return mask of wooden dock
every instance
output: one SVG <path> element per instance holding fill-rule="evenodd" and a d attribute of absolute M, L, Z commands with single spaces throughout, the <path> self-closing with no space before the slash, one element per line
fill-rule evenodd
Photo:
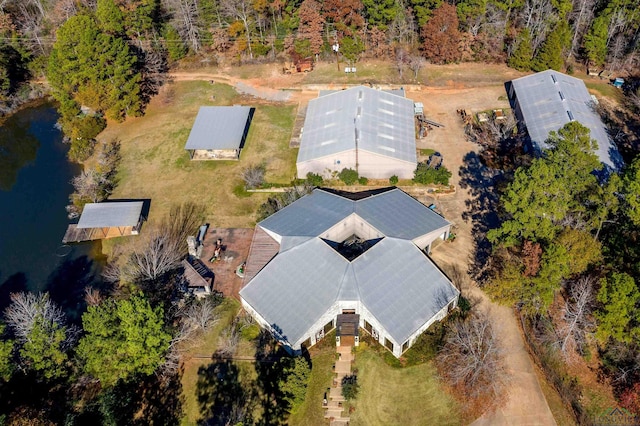
<path fill-rule="evenodd" d="M 89 228 L 78 228 L 76 224 L 70 224 L 68 227 L 62 240 L 63 244 L 112 238 L 122 236 L 137 235 L 138 233 L 132 226 L 124 227 Z"/>

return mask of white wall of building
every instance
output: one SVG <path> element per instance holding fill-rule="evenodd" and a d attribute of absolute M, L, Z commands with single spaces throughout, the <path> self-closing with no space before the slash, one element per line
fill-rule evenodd
<path fill-rule="evenodd" d="M 356 155 L 355 148 L 347 151 L 297 163 L 297 177 L 305 180 L 307 173 L 311 172 L 320 175 L 327 179 L 332 178 L 332 172 L 336 172 L 338 173 L 345 168 L 356 169 Z"/>
<path fill-rule="evenodd" d="M 322 238 L 337 242 L 341 242 L 354 234 L 363 239 L 367 240 L 379 238 L 383 237 L 383 234 L 355 213 L 353 213 L 323 233 L 319 236 Z"/>
<path fill-rule="evenodd" d="M 375 179 L 387 179 L 395 174 L 401 179 L 413 179 L 416 167 L 416 163 L 405 161 L 390 157 L 358 149 L 358 172 L 360 176 Z"/>

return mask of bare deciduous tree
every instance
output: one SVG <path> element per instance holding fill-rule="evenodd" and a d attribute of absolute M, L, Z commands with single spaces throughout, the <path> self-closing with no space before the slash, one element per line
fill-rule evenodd
<path fill-rule="evenodd" d="M 264 183 L 265 175 L 266 170 L 264 165 L 255 165 L 245 168 L 242 172 L 242 179 L 244 180 L 245 184 L 248 189 L 254 189 L 260 186 Z"/>
<path fill-rule="evenodd" d="M 441 370 L 454 386 L 460 386 L 468 396 L 475 399 L 481 396 L 494 399 L 501 395 L 504 383 L 501 378 L 503 369 L 503 350 L 499 345 L 496 333 L 487 315 L 483 313 L 476 313 L 471 315 L 465 320 L 458 320 L 453 323 L 440 354 L 440 360 Z"/>
<path fill-rule="evenodd" d="M 426 60 L 422 57 L 418 55 L 411 55 L 409 58 L 408 64 L 410 69 L 414 72 L 414 79 L 417 80 L 418 78 L 419 71 L 425 66 L 426 62 Z"/>
<path fill-rule="evenodd" d="M 85 170 L 79 175 L 74 177 L 71 182 L 75 191 L 74 197 L 88 200 L 94 203 L 102 201 L 108 196 L 110 189 L 109 181 L 104 174 L 92 168 Z"/>
<path fill-rule="evenodd" d="M 595 323 L 591 314 L 593 309 L 594 295 L 593 291 L 595 279 L 590 276 L 584 276 L 573 282 L 569 283 L 568 294 L 562 309 L 564 323 L 558 328 L 557 333 L 560 340 L 558 344 L 563 355 L 566 359 L 574 351 L 582 352 L 582 349 L 586 343 L 586 337 L 593 329 Z"/>
<path fill-rule="evenodd" d="M 194 52 L 198 52 L 201 46 L 199 34 L 198 21 L 198 17 L 199 13 L 197 0 L 162 0 L 163 6 L 172 14 L 174 27 L 182 39 L 188 42 Z"/>
<path fill-rule="evenodd" d="M 36 294 L 28 292 L 11 293 L 11 303 L 5 311 L 5 320 L 8 326 L 13 330 L 15 335 L 18 340 L 23 342 L 27 340 L 37 318 L 41 317 L 44 322 L 63 325 L 65 322 L 65 316 L 61 308 L 51 301 L 47 293 L 40 293 Z"/>
<path fill-rule="evenodd" d="M 222 357 L 231 357 L 235 354 L 238 343 L 240 338 L 237 327 L 237 317 L 231 325 L 224 329 L 221 334 L 219 340 L 218 349 L 216 353 Z"/>
<path fill-rule="evenodd" d="M 221 0 L 221 7 L 224 14 L 228 17 L 241 21 L 244 27 L 248 50 L 250 59 L 253 59 L 253 55 L 251 43 L 252 43 L 251 36 L 251 28 L 254 22 L 252 3 L 248 0 Z"/>
<path fill-rule="evenodd" d="M 152 281 L 157 279 L 164 274 L 176 268 L 180 263 L 183 253 L 184 242 L 177 241 L 159 230 L 154 230 L 146 234 L 149 236 L 141 244 L 133 249 L 126 267 L 121 272 L 134 281 L 139 279 Z"/>

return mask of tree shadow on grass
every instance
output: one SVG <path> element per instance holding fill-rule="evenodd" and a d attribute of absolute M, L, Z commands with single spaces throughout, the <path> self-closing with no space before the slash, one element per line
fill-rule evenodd
<path fill-rule="evenodd" d="M 246 424 L 253 424 L 252 420 L 255 395 L 255 391 L 252 386 L 247 386 L 240 381 L 240 369 L 231 360 L 218 358 L 208 365 L 200 367 L 198 371 L 198 380 L 196 386 L 196 394 L 200 409 L 201 418 L 197 424 L 209 426 L 222 426 L 242 422 Z"/>
<path fill-rule="evenodd" d="M 460 170 L 460 187 L 469 191 L 470 199 L 466 201 L 466 208 L 462 215 L 463 220 L 472 223 L 472 233 L 475 245 L 475 249 L 469 272 L 473 278 L 479 282 L 483 282 L 486 278 L 487 270 L 486 266 L 492 249 L 491 243 L 487 240 L 486 235 L 489 230 L 498 227 L 500 223 L 500 219 L 498 215 L 499 203 L 499 196 L 497 187 L 505 180 L 503 172 L 489 168 L 483 164 L 479 155 L 475 152 L 469 152 L 464 158 L 464 163 Z"/>
<path fill-rule="evenodd" d="M 285 424 L 291 407 L 289 401 L 286 400 L 286 395 L 280 388 L 280 383 L 286 379 L 286 370 L 293 364 L 293 358 L 285 351 L 281 345 L 277 345 L 275 340 L 267 331 L 263 330 L 256 341 L 256 370 L 258 374 L 257 383 L 262 392 L 260 403 L 262 407 L 262 417 L 257 424 L 264 425 L 278 425 Z"/>

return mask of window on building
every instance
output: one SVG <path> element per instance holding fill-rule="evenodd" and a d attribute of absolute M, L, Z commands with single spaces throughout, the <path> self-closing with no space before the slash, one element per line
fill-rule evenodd
<path fill-rule="evenodd" d="M 373 329 L 372 325 L 365 320 L 364 321 L 364 328 L 368 333 L 372 334 Z"/>
<path fill-rule="evenodd" d="M 394 344 L 387 338 L 385 338 L 385 341 L 384 346 L 389 349 L 389 350 L 393 352 L 394 348 Z"/>
<path fill-rule="evenodd" d="M 330 331 L 334 328 L 333 321 L 333 320 L 329 322 L 324 326 L 324 333 L 328 333 Z"/>
<path fill-rule="evenodd" d="M 301 347 L 305 348 L 309 348 L 311 345 L 311 339 L 309 336 L 309 338 L 305 340 L 305 341 L 301 343 Z"/>
<path fill-rule="evenodd" d="M 402 352 L 405 352 L 409 347 L 409 340 L 407 340 L 404 344 L 403 342 L 402 348 Z"/>

